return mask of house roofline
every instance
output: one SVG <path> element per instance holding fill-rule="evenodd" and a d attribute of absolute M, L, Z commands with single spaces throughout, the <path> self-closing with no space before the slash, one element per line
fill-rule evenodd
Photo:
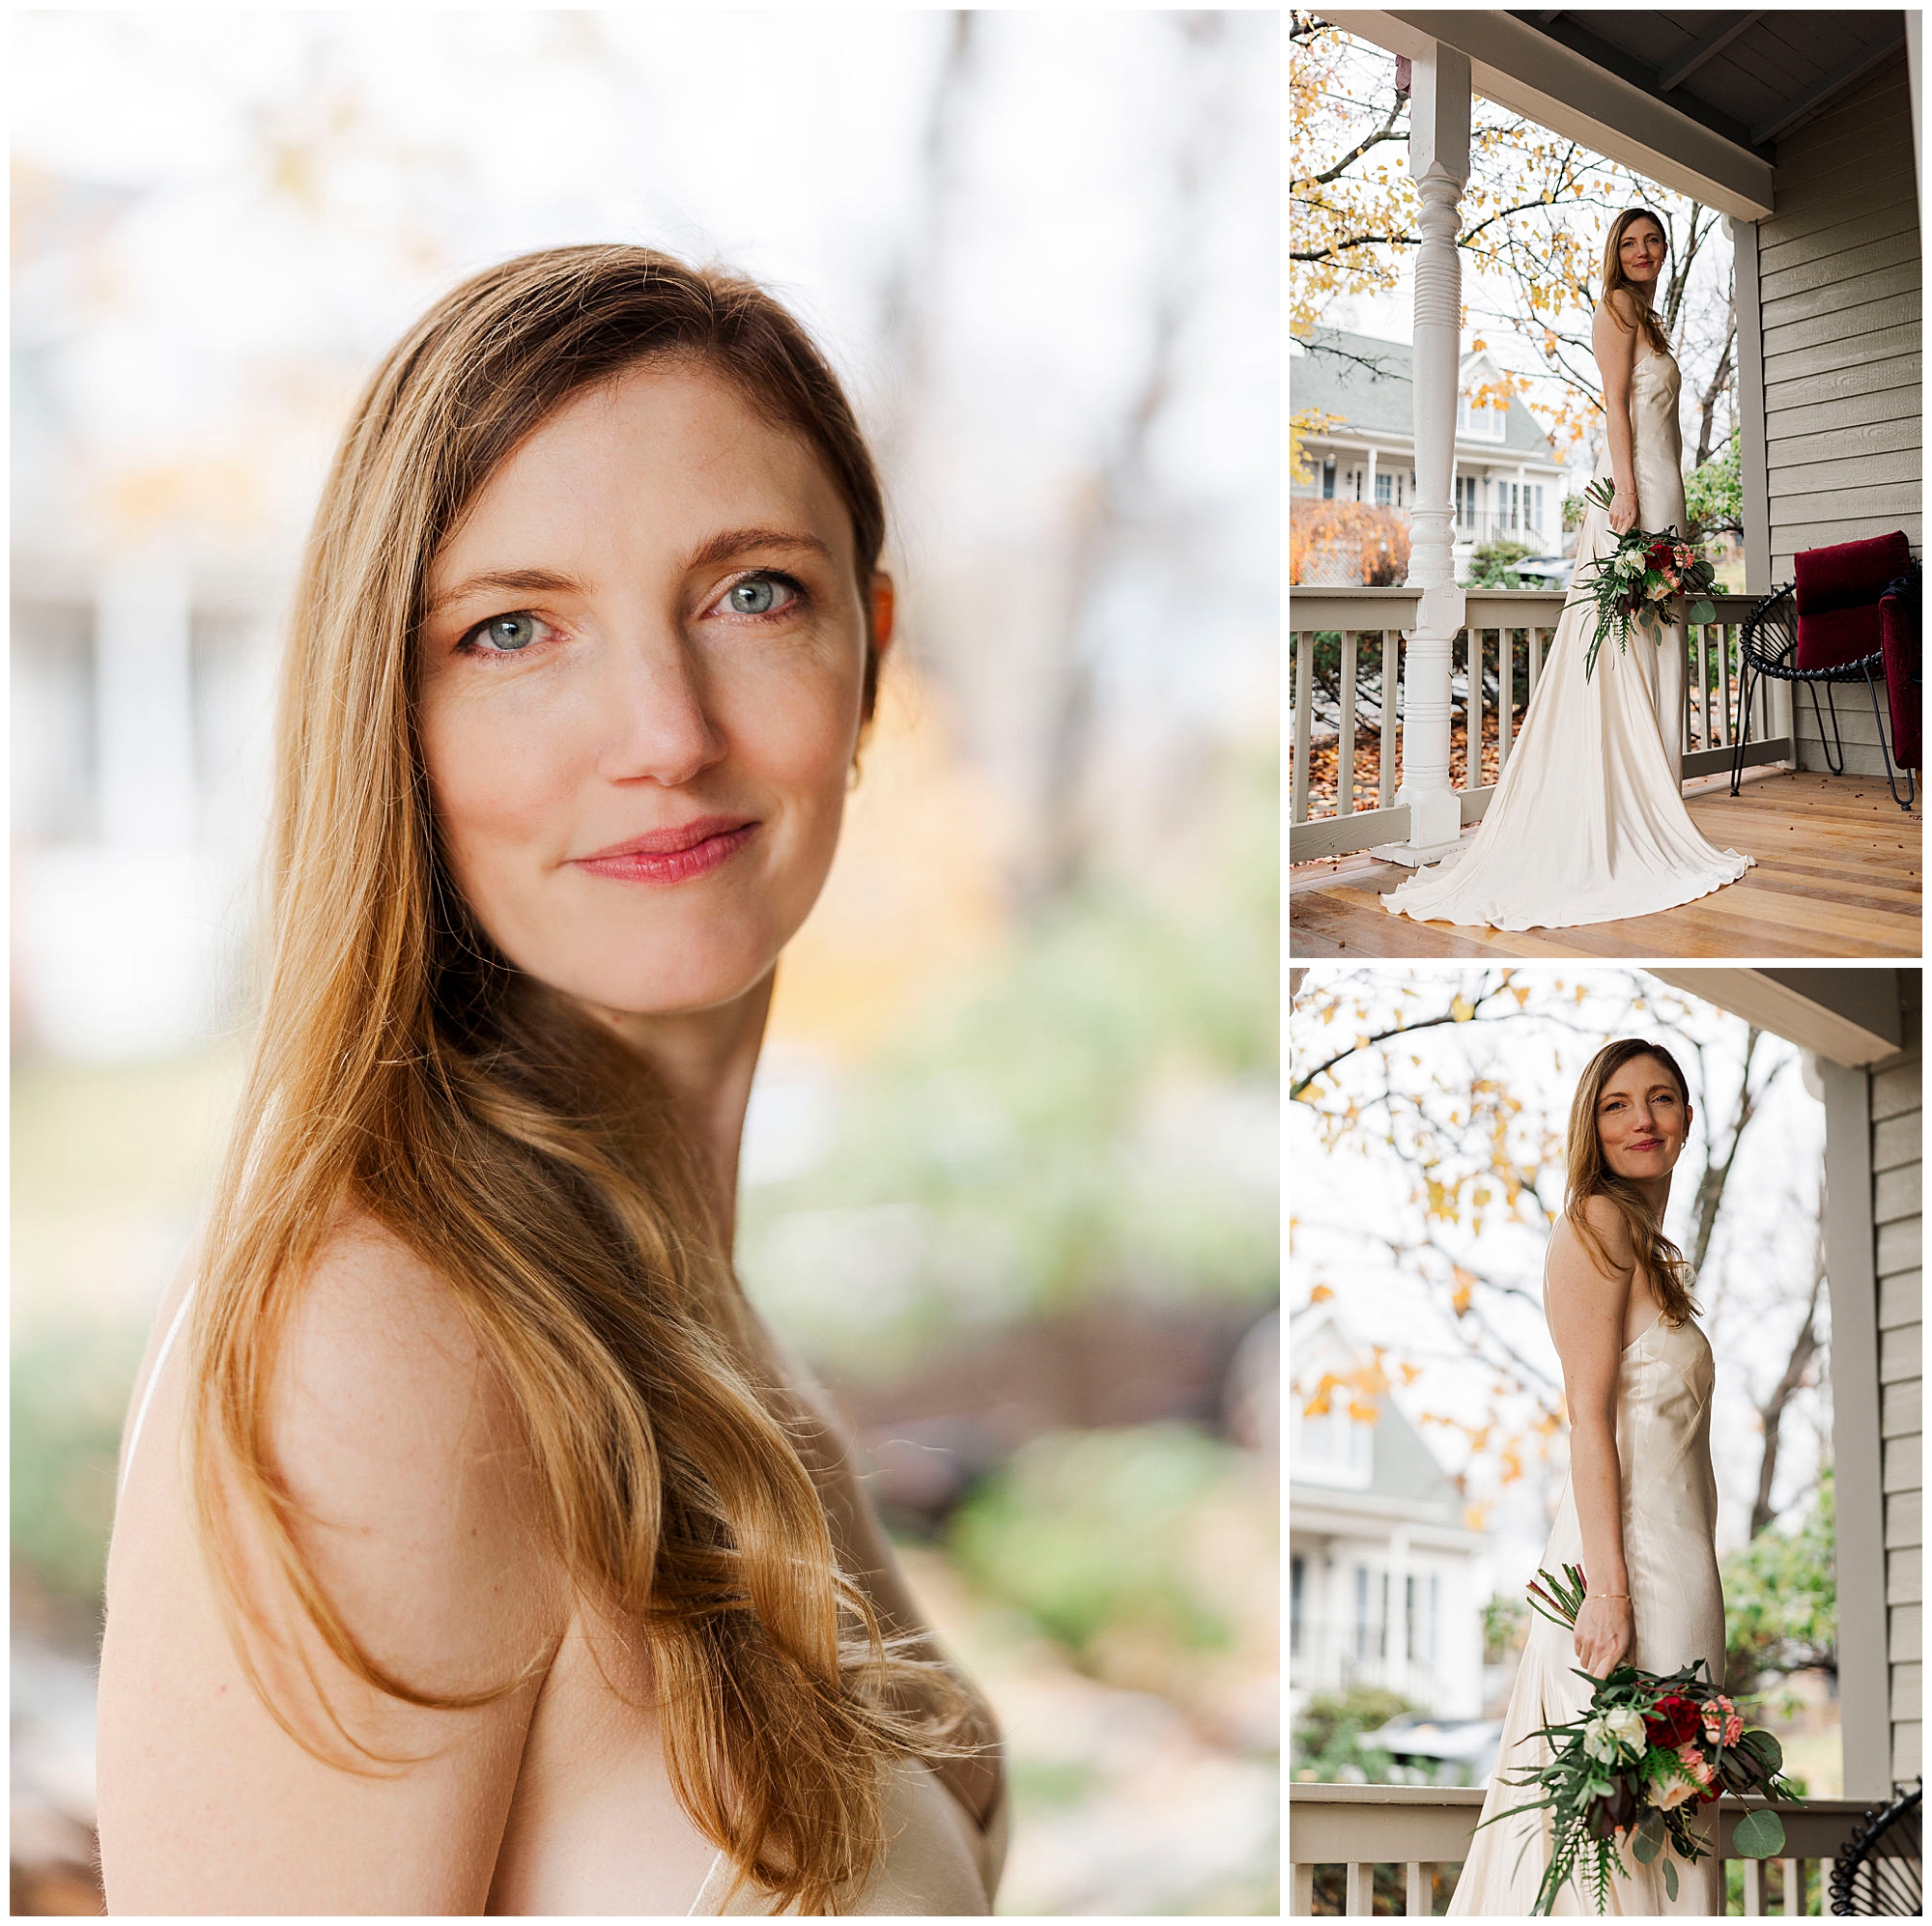
<path fill-rule="evenodd" d="M 1488 1543 L 1484 1535 L 1442 1520 L 1439 1508 L 1427 1506 L 1421 1501 L 1396 1499 L 1339 1487 L 1296 1483 L 1290 1477 L 1290 1522 L 1292 1534 L 1336 1537 L 1362 1536 L 1365 1525 L 1408 1526 L 1412 1543 L 1426 1543 L 1442 1549 L 1474 1550 Z"/>

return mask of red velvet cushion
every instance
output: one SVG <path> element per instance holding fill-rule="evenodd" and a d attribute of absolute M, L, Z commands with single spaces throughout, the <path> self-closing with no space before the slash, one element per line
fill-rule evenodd
<path fill-rule="evenodd" d="M 1797 609 L 1800 617 L 1876 603 L 1889 581 L 1910 567 L 1910 544 L 1902 531 L 1884 536 L 1798 552 L 1794 559 Z M 1878 646 L 1875 632 L 1871 647 Z"/>
<path fill-rule="evenodd" d="M 1916 605 L 1894 596 L 1881 602 L 1884 657 L 1889 703 L 1894 762 L 1902 769 L 1921 768 L 1919 694 L 1920 656 L 1919 610 Z"/>
<path fill-rule="evenodd" d="M 1862 607 L 1835 609 L 1824 613 L 1801 613 L 1798 619 L 1796 665 L 1800 670 L 1815 670 L 1856 663 L 1879 651 L 1882 645 L 1881 609 L 1876 599 Z"/>

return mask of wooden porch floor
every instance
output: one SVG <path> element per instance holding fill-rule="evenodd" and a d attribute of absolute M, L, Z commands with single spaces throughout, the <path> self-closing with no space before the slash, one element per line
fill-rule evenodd
<path fill-rule="evenodd" d="M 1378 899 L 1414 872 L 1361 853 L 1291 866 L 1291 955 L 1297 960 L 1321 957 L 1442 957 L 1839 958 L 1918 957 L 1921 952 L 1921 804 L 1901 812 L 1882 779 L 1806 772 L 1751 773 L 1735 800 L 1722 775 L 1686 788 L 1687 805 L 1701 833 L 1715 844 L 1751 854 L 1757 863 L 1743 880 L 1690 904 L 1652 916 L 1569 928 L 1513 932 L 1389 916 Z"/>

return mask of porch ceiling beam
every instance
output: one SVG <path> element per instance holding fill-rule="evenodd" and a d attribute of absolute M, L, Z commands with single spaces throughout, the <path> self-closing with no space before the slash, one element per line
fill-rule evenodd
<path fill-rule="evenodd" d="M 1658 85 L 1660 92 L 1668 93 L 1677 87 L 1762 17 L 1763 11 L 1736 14 L 1728 23 L 1719 26 L 1690 48 L 1675 65 L 1659 72 Z"/>
<path fill-rule="evenodd" d="M 1895 34 L 1870 45 L 1844 62 L 1779 107 L 1751 128 L 1751 138 L 1760 144 L 1775 140 L 1810 113 L 1854 86 L 1860 80 L 1905 46 L 1906 37 L 1902 22 Z"/>
<path fill-rule="evenodd" d="M 1647 177 L 1742 220 L 1761 220 L 1773 212 L 1773 169 L 1767 160 L 1558 39 L 1505 12 L 1418 11 L 1333 11 L 1324 15 L 1343 30 L 1411 60 L 1429 57 L 1435 43 L 1457 48 L 1471 61 L 1473 89 L 1482 96 Z"/>
<path fill-rule="evenodd" d="M 1891 970 L 1752 970 L 1660 968 L 1650 974 L 1841 1065 L 1861 1066 L 1898 1054 L 1903 1038 L 1895 976 Z"/>

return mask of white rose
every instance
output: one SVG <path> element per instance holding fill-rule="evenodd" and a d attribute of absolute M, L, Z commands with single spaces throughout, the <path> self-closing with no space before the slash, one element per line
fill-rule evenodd
<path fill-rule="evenodd" d="M 1694 1781 L 1679 1768 L 1671 1776 L 1653 1783 L 1647 1795 L 1649 1804 L 1658 1810 L 1668 1811 L 1693 1798 L 1699 1790 Z"/>
<path fill-rule="evenodd" d="M 1646 1739 L 1642 1717 L 1634 1708 L 1625 1707 L 1614 1710 L 1603 1716 L 1603 1722 L 1609 1733 L 1634 1754 L 1641 1754 L 1645 1748 Z"/>
<path fill-rule="evenodd" d="M 1615 1763 L 1622 1750 L 1619 1741 L 1610 1731 L 1605 1716 L 1599 1716 L 1588 1721 L 1583 1728 L 1583 1745 L 1587 1756 L 1606 1764 Z"/>

